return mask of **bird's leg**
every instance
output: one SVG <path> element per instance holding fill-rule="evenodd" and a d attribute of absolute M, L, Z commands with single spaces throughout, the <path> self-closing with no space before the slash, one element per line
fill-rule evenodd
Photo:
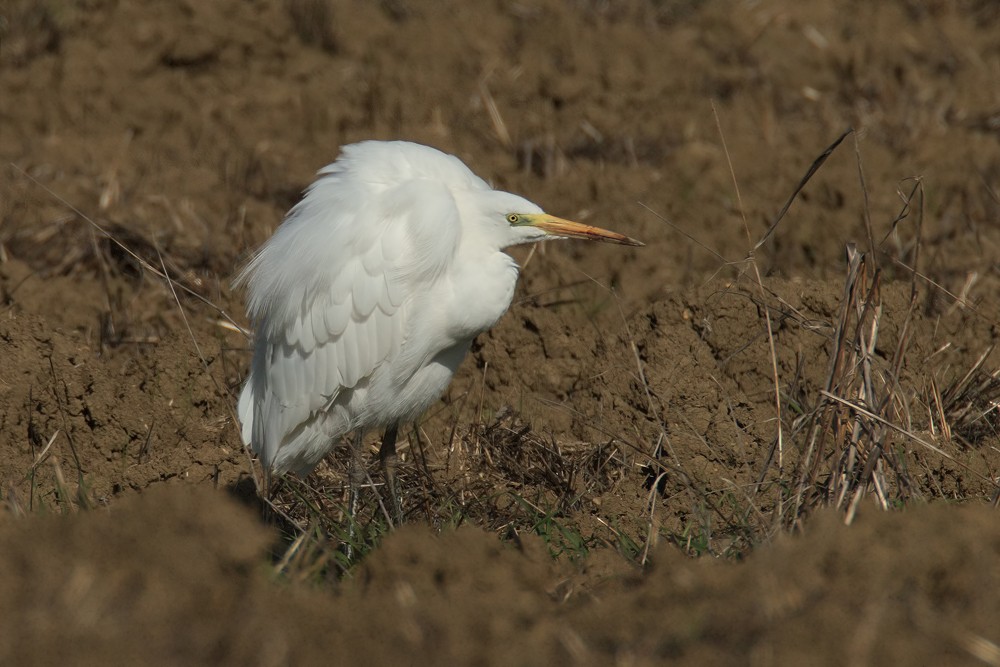
<path fill-rule="evenodd" d="M 348 560 L 353 559 L 353 548 L 357 535 L 357 507 L 361 488 L 364 482 L 365 476 L 364 464 L 362 456 L 363 446 L 363 431 L 358 428 L 351 442 L 351 454 L 348 475 L 349 484 L 347 514 L 348 522 L 348 538 L 343 550 Z"/>
<path fill-rule="evenodd" d="M 384 435 L 379 454 L 385 481 L 389 492 L 396 525 L 403 524 L 403 515 L 400 498 L 396 485 L 396 471 L 398 460 L 395 446 L 397 437 L 398 423 L 394 423 L 388 427 Z"/>

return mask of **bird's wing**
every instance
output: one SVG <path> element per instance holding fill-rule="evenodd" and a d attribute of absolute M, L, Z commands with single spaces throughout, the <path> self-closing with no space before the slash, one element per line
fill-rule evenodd
<path fill-rule="evenodd" d="M 304 429 L 311 438 L 317 435 L 310 425 L 318 413 L 329 409 L 339 396 L 363 383 L 380 365 L 398 356 L 414 314 L 409 307 L 413 295 L 429 288 L 449 266 L 461 236 L 458 210 L 448 189 L 437 183 L 413 181 L 397 187 L 348 181 L 335 171 L 316 183 L 238 279 L 249 282 L 248 310 L 255 325 L 257 339 L 251 373 L 239 404 L 244 439 L 269 467 L 275 463 L 280 448 L 294 445 Z M 344 423 L 342 432 L 355 426 Z"/>

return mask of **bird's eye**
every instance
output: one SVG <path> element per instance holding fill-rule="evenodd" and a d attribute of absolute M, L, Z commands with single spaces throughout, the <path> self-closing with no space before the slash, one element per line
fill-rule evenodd
<path fill-rule="evenodd" d="M 508 223 L 512 224 L 516 224 L 518 223 L 520 219 L 518 215 L 513 213 L 507 215 L 506 219 L 507 219 Z"/>

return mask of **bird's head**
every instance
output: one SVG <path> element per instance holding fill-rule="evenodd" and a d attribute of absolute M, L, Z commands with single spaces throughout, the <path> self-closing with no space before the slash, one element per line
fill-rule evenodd
<path fill-rule="evenodd" d="M 481 214 L 485 220 L 495 231 L 501 240 L 501 247 L 505 247 L 553 239 L 575 238 L 635 246 L 643 246 L 641 242 L 621 234 L 597 227 L 560 218 L 547 214 L 537 205 L 519 196 L 504 192 L 492 191 L 489 203 L 482 208 Z"/>
<path fill-rule="evenodd" d="M 509 212 L 505 217 L 506 222 L 517 239 L 514 243 L 522 243 L 553 239 L 576 238 L 634 246 L 644 246 L 642 242 L 612 231 L 556 217 L 543 212 L 531 212 L 527 213 Z"/>

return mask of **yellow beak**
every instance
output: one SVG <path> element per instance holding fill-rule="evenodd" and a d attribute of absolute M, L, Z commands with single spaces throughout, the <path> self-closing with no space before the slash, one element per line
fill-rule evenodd
<path fill-rule="evenodd" d="M 575 238 L 613 243 L 632 246 L 644 246 L 644 243 L 618 233 L 604 229 L 567 220 L 546 214 L 523 215 L 519 216 L 525 220 L 522 224 L 533 226 L 555 236 Z"/>

